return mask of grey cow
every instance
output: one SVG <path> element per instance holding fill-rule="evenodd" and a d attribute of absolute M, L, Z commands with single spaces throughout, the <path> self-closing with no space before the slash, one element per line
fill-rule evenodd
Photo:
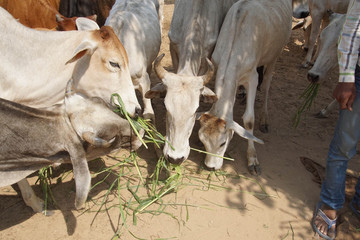
<path fill-rule="evenodd" d="M 1 131 L 0 140 L 0 187 L 18 183 L 23 198 L 26 204 L 36 212 L 43 212 L 43 201 L 36 196 L 26 179 L 28 175 L 48 165 L 68 162 L 72 162 L 76 188 L 75 208 L 80 209 L 85 202 L 89 192 L 91 179 L 87 161 L 108 153 L 115 149 L 132 146 L 136 150 L 142 143 L 133 135 L 129 123 L 114 113 L 102 99 L 96 97 L 90 98 L 74 93 L 72 86 L 72 80 L 68 82 L 64 104 L 55 105 L 50 108 L 38 109 L 32 108 L 0 98 L 0 127 Z"/>

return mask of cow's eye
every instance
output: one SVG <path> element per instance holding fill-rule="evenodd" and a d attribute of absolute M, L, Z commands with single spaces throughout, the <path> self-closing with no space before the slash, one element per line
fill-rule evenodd
<path fill-rule="evenodd" d="M 111 61 L 109 62 L 111 66 L 115 68 L 119 68 L 120 70 L 120 68 L 119 64 Z"/>
<path fill-rule="evenodd" d="M 222 147 L 226 144 L 226 141 L 224 142 L 219 146 Z"/>

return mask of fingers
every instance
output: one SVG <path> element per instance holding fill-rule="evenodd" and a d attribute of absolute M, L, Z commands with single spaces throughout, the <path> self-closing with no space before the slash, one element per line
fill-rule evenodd
<path fill-rule="evenodd" d="M 356 96 L 354 93 L 353 95 L 351 95 L 347 103 L 347 109 L 350 111 L 354 110 L 352 109 L 353 103 L 355 99 L 355 95 Z"/>

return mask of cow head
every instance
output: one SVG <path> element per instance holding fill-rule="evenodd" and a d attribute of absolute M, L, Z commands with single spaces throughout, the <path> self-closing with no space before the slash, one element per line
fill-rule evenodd
<path fill-rule="evenodd" d="M 293 13 L 293 17 L 298 18 L 306 18 L 309 14 L 309 9 L 308 0 L 293 0 L 292 3 Z"/>
<path fill-rule="evenodd" d="M 96 148 L 106 148 L 119 149 L 124 145 L 131 141 L 132 150 L 136 150 L 140 146 L 139 141 L 133 133 L 131 128 L 127 120 L 123 119 L 111 110 L 110 106 L 105 101 L 98 97 L 88 98 L 80 94 L 76 94 L 73 87 L 73 82 L 71 79 L 67 84 L 65 96 L 65 109 L 73 128 L 81 139 L 87 142 Z"/>
<path fill-rule="evenodd" d="M 307 77 L 310 82 L 317 83 L 322 83 L 326 79 L 327 75 L 330 71 L 338 66 L 338 62 L 337 49 L 338 40 L 343 24 L 345 20 L 345 14 L 339 14 L 333 13 L 330 19 L 330 23 L 321 33 L 319 38 L 318 43 L 317 57 L 313 66 L 308 72 Z"/>
<path fill-rule="evenodd" d="M 208 167 L 216 170 L 221 168 L 223 164 L 223 158 L 220 157 L 224 155 L 226 150 L 232 137 L 234 132 L 240 136 L 247 139 L 255 141 L 259 143 L 263 144 L 263 141 L 255 137 L 247 131 L 237 123 L 231 120 L 227 121 L 216 117 L 209 114 L 204 113 L 200 118 L 200 124 L 201 126 L 198 133 L 200 139 L 204 145 L 207 152 L 220 156 L 206 155 L 205 164 Z"/>
<path fill-rule="evenodd" d="M 56 28 L 57 31 L 61 31 L 82 30 L 92 30 L 99 29 L 99 27 L 97 23 L 96 22 L 97 15 L 93 15 L 86 17 L 72 17 L 70 18 L 62 16 L 58 14 L 56 14 L 56 21 L 58 25 Z"/>
<path fill-rule="evenodd" d="M 189 140 L 196 118 L 196 111 L 199 106 L 200 96 L 201 95 L 205 96 L 206 101 L 213 102 L 217 99 L 215 94 L 209 89 L 205 87 L 205 84 L 209 82 L 214 73 L 214 68 L 212 63 L 208 60 L 209 67 L 204 76 L 188 76 L 171 73 L 165 70 L 161 65 L 161 59 L 163 58 L 164 54 L 157 58 L 154 64 L 156 73 L 162 82 L 154 87 L 146 93 L 146 97 L 150 98 L 162 96 L 160 94 L 166 91 L 164 103 L 167 111 L 166 118 L 166 142 L 163 151 L 166 158 L 171 162 L 176 164 L 180 164 L 187 159 L 190 151 Z"/>
<path fill-rule="evenodd" d="M 127 54 L 123 46 L 111 27 L 107 26 L 103 26 L 100 30 L 96 30 L 90 31 L 91 37 L 82 41 L 75 50 L 73 55 L 67 63 L 71 63 L 77 61 L 73 74 L 74 84 L 76 92 L 83 93 L 89 96 L 98 96 L 105 100 L 109 104 L 112 93 L 118 93 L 121 97 L 130 116 L 134 117 L 141 112 L 141 108 L 136 97 L 134 86 L 131 79 L 128 63 L 128 59 Z"/>

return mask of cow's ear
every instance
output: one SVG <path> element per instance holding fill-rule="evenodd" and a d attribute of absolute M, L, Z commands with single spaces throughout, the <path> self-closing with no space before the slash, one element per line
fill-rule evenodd
<path fill-rule="evenodd" d="M 205 86 L 204 87 L 201 93 L 201 99 L 199 99 L 203 102 L 208 103 L 215 103 L 218 99 L 216 95 L 212 90 Z"/>
<path fill-rule="evenodd" d="M 76 25 L 78 30 L 81 31 L 95 30 L 99 30 L 100 28 L 96 22 L 95 21 L 85 17 L 78 17 L 76 20 Z"/>
<path fill-rule="evenodd" d="M 158 83 L 148 91 L 146 92 L 145 97 L 150 99 L 155 98 L 165 98 L 166 94 L 166 86 L 162 83 Z"/>
<path fill-rule="evenodd" d="M 73 54 L 73 55 L 70 60 L 68 60 L 65 64 L 71 63 L 76 61 L 78 60 L 86 54 L 88 53 L 92 54 L 95 50 L 97 47 L 96 45 L 88 41 L 84 41 L 76 48 Z"/>

